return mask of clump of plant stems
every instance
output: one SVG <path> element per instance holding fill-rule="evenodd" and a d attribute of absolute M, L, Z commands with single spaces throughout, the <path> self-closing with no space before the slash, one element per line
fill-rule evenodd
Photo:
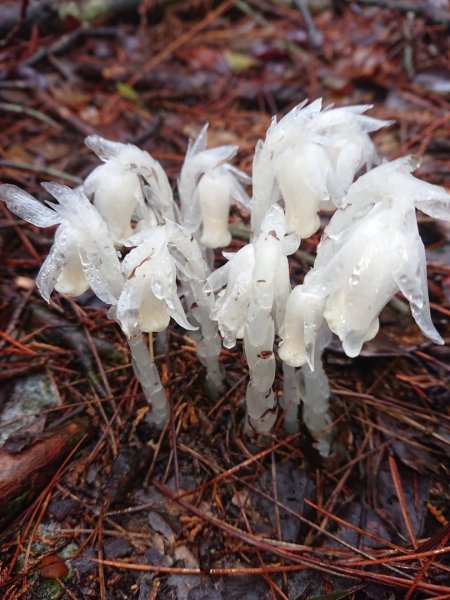
<path fill-rule="evenodd" d="M 279 404 L 272 388 L 278 359 L 282 362 L 284 387 L 281 403 L 287 430 L 295 430 L 298 425 L 298 408 L 301 404 L 303 421 L 318 440 L 321 452 L 327 454 L 330 442 L 329 387 L 321 357 L 333 334 L 340 339 L 345 354 L 358 357 L 364 343 L 377 335 L 381 310 L 399 291 L 408 299 L 413 317 L 425 335 L 438 345 L 444 342 L 431 321 L 427 284 L 425 250 L 417 229 L 416 208 L 437 219 L 450 219 L 450 194 L 440 187 L 419 180 L 411 174 L 419 164 L 412 156 L 381 163 L 369 134 L 391 123 L 367 116 L 368 105 L 322 109 L 321 100 L 298 105 L 279 121 L 274 117 L 264 139 L 256 144 L 251 178 L 230 163 L 238 149 L 235 145 L 207 148 L 207 124 L 188 148 L 178 182 L 177 202 L 162 166 L 142 149 L 90 135 L 85 143 L 102 161 L 76 190 L 54 183 L 42 184 L 56 201 L 41 202 L 13 184 L 0 185 L 0 197 L 14 214 L 39 227 L 57 226 L 52 247 L 37 276 L 37 287 L 47 302 L 53 290 L 74 297 L 90 289 L 106 305 L 128 340 L 134 369 L 150 408 L 147 419 L 162 428 L 169 418 L 169 406 L 146 335 L 164 332 L 173 318 L 196 342 L 198 358 L 205 365 L 208 388 L 215 395 L 227 389 L 220 357 L 222 344 L 229 349 L 242 339 L 249 372 L 246 394 L 246 430 L 268 432 L 277 420 Z M 297 251 L 302 241 L 319 230 L 321 209 L 333 213 L 320 241 L 315 261 L 301 285 L 293 285 L 289 273 L 289 257 Z M 235 253 L 225 252 L 226 264 L 214 270 L 214 250 L 230 245 L 229 212 L 231 203 L 238 203 L 251 212 L 250 242 Z M 251 183 L 252 191 L 250 199 L 244 188 Z"/>

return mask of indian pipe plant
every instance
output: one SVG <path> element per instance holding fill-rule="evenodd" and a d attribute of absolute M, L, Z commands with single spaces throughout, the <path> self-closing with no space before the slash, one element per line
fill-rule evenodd
<path fill-rule="evenodd" d="M 321 358 L 334 333 L 339 339 L 348 357 L 358 357 L 364 343 L 377 335 L 381 309 L 400 291 L 409 302 L 414 319 L 425 335 L 438 345 L 444 342 L 431 321 L 427 284 L 425 250 L 417 229 L 416 208 L 437 219 L 450 219 L 450 194 L 440 187 L 419 180 L 411 174 L 419 164 L 410 156 L 390 162 L 380 161 L 369 134 L 391 123 L 367 116 L 368 105 L 322 109 L 321 100 L 298 105 L 279 121 L 274 117 L 264 139 L 256 145 L 251 179 L 229 162 L 237 153 L 237 146 L 207 147 L 207 124 L 188 148 L 178 181 L 178 203 L 174 200 L 171 185 L 160 163 L 135 146 L 89 136 L 85 143 L 102 161 L 76 190 L 50 182 L 42 185 L 56 200 L 41 202 L 14 185 L 0 185 L 0 197 L 14 214 L 39 227 L 57 226 L 54 243 L 37 276 L 37 287 L 47 302 L 53 290 L 75 297 L 89 289 L 105 304 L 127 338 L 135 372 L 150 407 L 148 420 L 162 428 L 170 417 L 168 403 L 146 335 L 165 331 L 172 317 L 195 340 L 199 360 L 204 364 L 209 392 L 216 395 L 226 389 L 220 358 L 221 345 L 231 348 L 242 339 L 249 372 L 245 426 L 248 431 L 267 432 L 273 427 L 280 409 L 272 388 L 278 358 L 282 361 L 284 390 L 280 402 L 288 431 L 298 428 L 298 409 L 301 405 L 303 421 L 317 439 L 321 453 L 327 454 L 331 438 L 328 382 Z M 301 285 L 291 286 L 288 257 L 297 251 L 302 240 L 319 230 L 319 210 L 333 212 L 317 250 L 316 260 Z M 228 222 L 230 205 L 235 201 L 251 211 L 250 242 L 235 253 L 224 252 L 227 263 L 214 271 L 214 249 L 228 246 L 231 240 Z M 251 199 L 244 188 L 252 184 Z"/>

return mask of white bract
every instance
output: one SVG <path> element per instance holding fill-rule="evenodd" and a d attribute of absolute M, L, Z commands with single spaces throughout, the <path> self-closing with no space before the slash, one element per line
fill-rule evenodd
<path fill-rule="evenodd" d="M 221 343 L 216 322 L 211 319 L 210 314 L 214 305 L 214 297 L 211 291 L 205 290 L 208 267 L 197 239 L 186 231 L 183 227 L 167 221 L 166 228 L 170 229 L 169 242 L 171 253 L 175 260 L 182 285 L 182 292 L 189 310 L 189 317 L 200 326 L 197 331 L 193 331 L 191 335 L 196 343 L 197 356 L 206 367 L 206 383 L 210 391 L 215 395 L 224 390 L 224 378 L 222 368 L 219 361 L 219 357 L 221 350 Z"/>
<path fill-rule="evenodd" d="M 152 211 L 157 213 L 152 224 L 156 223 L 159 216 L 175 219 L 175 206 L 173 200 L 172 191 L 167 176 L 159 163 L 152 158 L 148 152 L 143 151 L 131 144 L 124 144 L 107 140 L 95 135 L 86 137 L 85 144 L 94 151 L 105 164 L 96 167 L 87 178 L 83 185 L 83 189 L 88 196 L 93 198 L 93 202 L 107 224 L 116 245 L 121 245 L 132 233 L 131 221 L 134 216 L 138 219 L 149 219 L 148 202 Z"/>
<path fill-rule="evenodd" d="M 249 209 L 249 200 L 241 184 L 250 182 L 250 178 L 243 172 L 235 168 L 227 162 L 235 156 L 238 147 L 233 145 L 221 146 L 216 148 L 206 149 L 207 135 L 207 125 L 205 125 L 196 140 L 189 145 L 181 172 L 178 184 L 181 205 L 182 223 L 190 232 L 195 233 L 202 225 L 202 231 L 200 241 L 206 248 L 215 248 L 227 246 L 231 240 L 231 236 L 228 230 L 228 221 L 230 205 L 234 200 Z"/>
<path fill-rule="evenodd" d="M 109 230 L 98 212 L 80 189 L 74 190 L 62 185 L 47 182 L 43 187 L 58 200 L 58 204 L 50 202 L 43 204 L 32 196 L 13 185 L 5 184 L 0 186 L 0 199 L 4 201 L 12 212 L 36 226 L 43 227 L 58 225 L 53 245 L 37 276 L 37 285 L 43 298 L 48 301 L 53 289 L 74 296 L 84 293 L 90 287 L 99 298 L 108 304 L 116 304 L 124 283 L 120 268 L 120 263 Z"/>
<path fill-rule="evenodd" d="M 287 255 L 295 251 L 298 247 L 298 238 L 294 236 L 285 237 L 286 227 L 285 215 L 280 207 L 275 205 L 268 212 L 262 223 L 261 232 L 253 244 L 255 260 L 252 274 L 247 322 L 247 328 L 251 343 L 259 345 L 265 337 L 266 318 L 275 318 L 277 305 L 283 312 L 290 288 Z"/>

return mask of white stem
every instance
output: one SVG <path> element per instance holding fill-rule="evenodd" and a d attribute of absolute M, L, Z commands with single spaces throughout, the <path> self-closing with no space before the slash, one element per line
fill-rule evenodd
<path fill-rule="evenodd" d="M 274 331 L 274 322 L 270 314 L 266 316 L 265 330 L 261 342 L 255 343 L 256 332 L 251 330 L 261 324 L 259 318 L 248 322 L 245 328 L 244 339 L 244 346 L 246 358 L 249 367 L 250 381 L 247 387 L 246 396 L 247 418 L 246 423 L 259 432 L 266 432 L 270 430 L 276 421 L 277 413 L 276 400 L 272 390 L 272 386 L 275 376 L 275 359 L 273 351 Z M 261 335 L 260 329 L 257 335 Z M 260 310 L 259 315 L 263 314 Z"/>
<path fill-rule="evenodd" d="M 153 335 L 153 353 L 159 355 L 165 354 L 167 350 L 168 340 L 168 329 L 157 332 Z"/>
<path fill-rule="evenodd" d="M 319 332 L 314 354 L 314 370 L 307 363 L 299 370 L 298 377 L 300 397 L 303 403 L 303 421 L 313 435 L 318 439 L 319 445 L 319 452 L 324 456 L 328 455 L 330 446 L 330 432 L 324 433 L 324 431 L 330 423 L 329 406 L 330 391 L 327 376 L 323 368 L 322 355 L 331 338 L 331 334 L 327 327 L 322 327 Z"/>
<path fill-rule="evenodd" d="M 207 370 L 207 385 L 213 394 L 224 392 L 224 381 L 223 372 L 219 360 L 222 345 L 218 330 L 217 322 L 213 321 L 210 316 L 214 306 L 214 296 L 212 291 L 206 292 L 204 290 L 208 273 L 207 261 L 212 262 L 214 252 L 207 249 L 203 257 L 199 244 L 194 235 L 189 236 L 179 228 L 172 228 L 171 239 L 186 262 L 186 266 L 192 271 L 191 276 L 183 280 L 184 295 L 188 304 L 191 308 L 188 315 L 191 320 L 195 320 L 199 326 L 199 331 L 190 333 L 196 344 L 197 355 Z M 189 261 L 185 258 L 189 256 Z"/>
<path fill-rule="evenodd" d="M 256 388 L 252 380 L 247 385 L 246 398 L 247 416 L 245 424 L 247 431 L 250 427 L 258 432 L 262 433 L 270 431 L 275 423 L 277 417 L 276 400 L 272 389 L 270 387 L 266 392 Z"/>
<path fill-rule="evenodd" d="M 224 375 L 219 360 L 222 345 L 220 337 L 218 333 L 217 323 L 210 318 L 210 314 L 213 308 L 213 296 L 211 292 L 209 295 L 203 292 L 203 282 L 191 280 L 190 285 L 192 296 L 194 301 L 194 305 L 190 312 L 199 325 L 199 330 L 191 333 L 192 338 L 196 341 L 196 349 L 198 358 L 207 369 L 206 380 L 208 389 L 214 394 L 221 394 L 224 390 Z"/>
<path fill-rule="evenodd" d="M 295 367 L 290 366 L 283 362 L 283 395 L 281 399 L 281 405 L 284 410 L 284 423 L 285 429 L 290 433 L 298 432 L 298 412 L 300 401 L 300 393 L 297 373 Z"/>
<path fill-rule="evenodd" d="M 162 428 L 167 421 L 169 414 L 169 406 L 159 375 L 157 368 L 153 360 L 148 347 L 142 334 L 138 334 L 128 338 L 129 345 L 132 357 L 132 361 L 134 372 L 142 387 L 145 396 L 151 407 L 151 412 L 148 419 L 158 427 Z"/>

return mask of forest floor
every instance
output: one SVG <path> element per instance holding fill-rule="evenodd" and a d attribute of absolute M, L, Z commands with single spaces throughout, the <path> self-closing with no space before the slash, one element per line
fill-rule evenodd
<path fill-rule="evenodd" d="M 434 323 L 448 344 L 437 347 L 423 337 L 413 321 L 405 298 L 399 296 L 383 311 L 381 331 L 356 360 L 348 359 L 336 343 L 325 353 L 325 367 L 330 380 L 333 441 L 329 458 L 320 458 L 306 429 L 288 435 L 281 421 L 270 434 L 249 440 L 243 430 L 247 370 L 241 347 L 222 352 L 228 391 L 213 401 L 204 393 L 204 369 L 197 359 L 193 343 L 176 327 L 171 327 L 166 350 L 156 359 L 171 402 L 171 423 L 160 433 L 144 421 L 148 409 L 132 372 L 127 344 L 117 326 L 107 319 L 107 310 L 89 293 L 76 300 L 53 294 L 49 307 L 40 297 L 33 282 L 52 241 L 52 231 L 40 230 L 17 219 L 0 204 L 0 597 L 37 599 L 260 600 L 267 598 L 330 600 L 353 598 L 360 600 L 450 598 L 450 523 L 449 458 L 450 436 L 450 227 L 421 215 L 418 224 L 427 250 L 430 299 Z M 98 162 L 83 142 L 93 132 L 110 139 L 137 144 L 162 163 L 174 187 L 188 142 L 209 121 L 209 145 L 239 143 L 238 166 L 250 174 L 255 143 L 264 136 L 272 114 L 281 115 L 304 99 L 324 98 L 324 104 L 374 104 L 369 114 L 396 122 L 373 135 L 379 154 L 389 159 L 412 153 L 423 160 L 416 174 L 427 182 L 450 186 L 448 34 L 450 18 L 443 1 L 315 2 L 310 3 L 257 0 L 159 2 L 103 2 L 97 15 L 79 13 L 89 2 L 4 2 L 0 47 L 0 178 L 42 198 L 41 180 L 77 185 Z M 292 263 L 293 282 L 301 283 L 321 235 L 303 242 Z M 249 215 L 234 208 L 232 220 L 245 239 Z M 246 241 L 234 240 L 230 249 L 237 250 Z M 276 391 L 281 394 L 281 372 L 277 374 Z"/>

